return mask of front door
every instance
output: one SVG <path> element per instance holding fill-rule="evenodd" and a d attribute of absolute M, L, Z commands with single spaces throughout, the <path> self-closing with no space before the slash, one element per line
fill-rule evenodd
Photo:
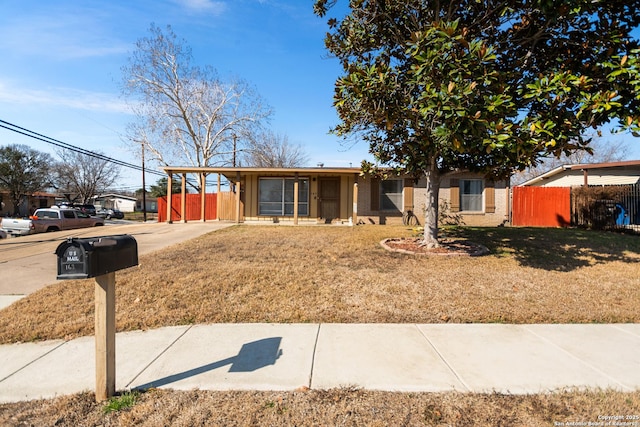
<path fill-rule="evenodd" d="M 319 178 L 319 216 L 325 223 L 329 224 L 335 219 L 339 218 L 339 212 L 340 178 Z"/>

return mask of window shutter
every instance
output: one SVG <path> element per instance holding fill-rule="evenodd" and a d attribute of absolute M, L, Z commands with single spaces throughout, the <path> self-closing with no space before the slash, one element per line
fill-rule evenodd
<path fill-rule="evenodd" d="M 413 208 L 414 190 L 414 182 L 413 178 L 404 178 L 403 198 L 404 202 L 403 203 L 403 211 L 405 212 L 409 210 L 413 211 L 414 207 Z"/>
<path fill-rule="evenodd" d="M 449 200 L 451 212 L 460 212 L 460 198 L 459 183 L 459 179 L 452 178 L 450 181 L 450 200 Z"/>
<path fill-rule="evenodd" d="M 379 178 L 372 178 L 371 181 L 371 189 L 370 193 L 371 197 L 371 211 L 379 211 L 379 206 L 380 198 L 379 194 L 380 180 Z"/>
<path fill-rule="evenodd" d="M 495 213 L 495 183 L 492 181 L 486 181 L 485 186 L 485 213 Z"/>

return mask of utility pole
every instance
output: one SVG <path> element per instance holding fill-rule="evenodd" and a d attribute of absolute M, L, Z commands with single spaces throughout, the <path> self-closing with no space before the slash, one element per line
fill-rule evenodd
<path fill-rule="evenodd" d="M 233 166 L 235 169 L 236 165 L 236 144 L 237 138 L 236 134 L 233 134 Z"/>

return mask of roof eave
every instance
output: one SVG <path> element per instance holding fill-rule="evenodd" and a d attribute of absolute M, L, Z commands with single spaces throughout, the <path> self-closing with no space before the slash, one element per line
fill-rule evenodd
<path fill-rule="evenodd" d="M 168 174 L 196 173 L 215 174 L 227 175 L 244 174 L 250 173 L 255 174 L 265 173 L 266 174 L 290 174 L 294 173 L 309 174 L 360 174 L 361 168 L 346 167 L 340 168 L 340 167 L 290 168 L 266 168 L 244 167 L 190 167 L 168 166 L 161 169 Z"/>
<path fill-rule="evenodd" d="M 572 170 L 600 169 L 621 167 L 636 166 L 640 166 L 640 160 L 632 160 L 628 161 L 612 162 L 598 163 L 588 164 L 566 165 Z"/>
<path fill-rule="evenodd" d="M 570 169 L 569 165 L 561 165 L 543 174 L 533 178 L 518 185 L 519 186 L 528 186 L 533 185 L 539 182 L 541 182 L 554 176 L 568 169 Z"/>

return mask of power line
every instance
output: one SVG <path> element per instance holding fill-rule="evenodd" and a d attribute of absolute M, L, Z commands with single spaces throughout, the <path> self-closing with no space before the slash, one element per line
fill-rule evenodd
<path fill-rule="evenodd" d="M 124 167 L 139 171 L 143 170 L 141 166 L 130 163 L 87 150 L 41 134 L 5 121 L 0 119 L 0 127 L 25 136 L 42 141 L 49 144 L 78 153 L 93 157 Z M 158 176 L 164 177 L 167 175 L 158 171 L 145 169 L 145 173 L 149 173 Z"/>
<path fill-rule="evenodd" d="M 0 127 L 19 134 L 35 139 L 39 140 L 52 145 L 78 153 L 100 159 L 120 166 L 155 175 L 163 178 L 167 176 L 165 173 L 153 170 L 145 169 L 140 165 L 133 164 L 84 149 L 30 130 L 0 119 Z M 197 181 L 190 179 L 186 180 L 193 185 L 197 185 Z M 207 180 L 206 184 L 210 185 L 215 184 Z"/>

